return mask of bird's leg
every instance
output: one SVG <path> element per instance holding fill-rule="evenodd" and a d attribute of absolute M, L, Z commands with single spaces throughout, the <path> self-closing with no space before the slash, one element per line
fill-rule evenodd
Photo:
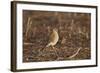
<path fill-rule="evenodd" d="M 52 49 L 56 49 L 52 46 L 51 45 Z"/>

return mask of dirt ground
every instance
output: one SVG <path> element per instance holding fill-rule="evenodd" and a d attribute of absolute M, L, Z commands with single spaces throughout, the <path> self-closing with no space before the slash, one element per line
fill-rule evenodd
<path fill-rule="evenodd" d="M 79 60 L 90 59 L 91 57 L 91 49 L 90 45 L 91 37 L 91 14 L 87 13 L 81 13 L 63 12 L 59 12 L 41 11 L 37 11 L 23 10 L 23 62 L 33 62 L 50 61 L 73 60 Z M 58 30 L 59 39 L 57 43 L 54 47 L 55 48 L 50 47 L 46 47 L 46 46 L 48 43 L 50 34 L 54 28 L 57 28 Z M 79 48 L 81 48 L 79 52 L 74 57 L 70 58 L 69 57 L 76 53 Z"/>

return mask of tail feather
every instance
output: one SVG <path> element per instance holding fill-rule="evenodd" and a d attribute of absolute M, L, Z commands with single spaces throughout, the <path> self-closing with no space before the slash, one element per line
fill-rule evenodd
<path fill-rule="evenodd" d="M 52 44 L 50 43 L 48 44 L 43 48 L 40 49 L 39 52 L 43 51 L 45 48 L 50 46 Z"/>
<path fill-rule="evenodd" d="M 52 44 L 50 43 L 45 46 L 48 47 Z"/>

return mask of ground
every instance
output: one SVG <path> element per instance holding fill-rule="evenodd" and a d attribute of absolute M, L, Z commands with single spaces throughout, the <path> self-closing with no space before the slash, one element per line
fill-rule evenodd
<path fill-rule="evenodd" d="M 90 34 L 91 36 L 91 14 L 87 13 L 81 13 L 63 12 L 59 12 L 41 11 L 37 11 L 23 10 L 23 62 L 33 62 L 50 61 L 73 60 L 79 60 L 90 59 L 91 57 L 91 49 L 90 44 L 91 38 Z M 54 28 L 57 28 L 58 30 L 59 40 L 56 45 L 55 45 L 53 49 L 50 45 L 50 47 L 46 47 L 46 46 L 48 43 L 50 34 Z M 79 52 L 74 57 L 70 58 L 69 57 L 76 53 L 79 48 L 81 48 Z"/>

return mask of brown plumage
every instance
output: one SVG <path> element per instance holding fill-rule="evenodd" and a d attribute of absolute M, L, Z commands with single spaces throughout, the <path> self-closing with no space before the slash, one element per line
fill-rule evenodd
<path fill-rule="evenodd" d="M 45 46 L 47 47 L 52 46 L 52 47 L 57 44 L 58 40 L 59 40 L 59 36 L 57 30 L 58 29 L 53 29 L 52 34 L 51 32 L 49 39 L 49 43 Z"/>
<path fill-rule="evenodd" d="M 57 43 L 59 39 L 59 35 L 58 34 L 57 29 L 53 29 L 52 33 L 50 34 L 48 42 L 46 46 L 44 46 L 46 47 L 41 49 L 39 50 L 40 52 L 45 50 L 43 49 L 47 49 L 45 48 L 47 47 L 50 47 L 51 46 L 54 50 L 56 54 L 57 54 L 57 53 L 54 47 Z"/>

